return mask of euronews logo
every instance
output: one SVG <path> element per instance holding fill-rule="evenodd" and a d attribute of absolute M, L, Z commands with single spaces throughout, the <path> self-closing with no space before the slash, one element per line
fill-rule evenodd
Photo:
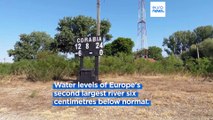
<path fill-rule="evenodd" d="M 150 2 L 150 17 L 166 17 L 166 3 L 164 2 Z"/>

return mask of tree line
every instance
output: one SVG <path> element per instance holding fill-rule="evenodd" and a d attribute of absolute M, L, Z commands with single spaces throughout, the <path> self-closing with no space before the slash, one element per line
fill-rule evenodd
<path fill-rule="evenodd" d="M 213 25 L 200 26 L 191 31 L 179 31 L 175 32 L 171 35 L 163 40 L 163 45 L 169 57 L 162 57 L 162 48 L 155 46 L 150 46 L 148 49 L 148 57 L 154 59 L 154 62 L 150 63 L 141 57 L 144 53 L 144 50 L 132 51 L 134 44 L 133 40 L 129 38 L 119 37 L 112 41 L 112 36 L 110 33 L 111 24 L 109 20 L 103 19 L 101 22 L 101 36 L 105 37 L 104 44 L 104 55 L 101 60 L 101 67 L 100 65 L 101 72 L 126 73 L 163 73 L 167 72 L 167 73 L 180 71 L 181 72 L 185 71 L 198 75 L 210 74 L 211 76 L 213 72 Z M 41 75 L 47 76 L 44 71 L 49 71 L 52 69 L 52 78 L 58 78 L 65 73 L 69 74 L 70 73 L 74 74 L 78 67 L 78 60 L 74 58 L 69 59 L 61 57 L 60 53 L 68 54 L 74 52 L 74 44 L 77 37 L 83 37 L 96 36 L 96 20 L 91 17 L 83 16 L 80 16 L 73 17 L 65 17 L 59 20 L 58 26 L 56 27 L 57 33 L 53 38 L 48 34 L 44 32 L 33 32 L 29 34 L 20 34 L 20 40 L 16 42 L 13 49 L 8 50 L 8 54 L 14 58 L 15 63 L 11 66 L 12 70 L 12 73 L 24 73 L 28 74 L 30 78 L 42 78 Z M 85 64 L 89 67 L 93 66 L 90 58 L 87 58 Z M 38 66 L 47 66 L 42 68 Z M 22 64 L 24 63 L 30 63 L 28 64 Z M 52 65 L 48 64 L 52 62 Z M 27 68 L 26 65 L 30 65 Z M 40 74 L 36 76 L 39 72 Z M 119 61 L 121 62 L 114 62 Z"/>
<path fill-rule="evenodd" d="M 33 32 L 30 34 L 21 34 L 20 36 L 20 40 L 15 44 L 14 49 L 8 50 L 8 52 L 9 56 L 13 56 L 14 57 L 14 61 L 19 61 L 23 59 L 35 59 L 37 58 L 37 54 L 38 52 L 49 51 L 56 53 L 60 52 L 65 53 L 70 53 L 74 52 L 74 42 L 77 36 L 78 37 L 84 37 L 95 36 L 96 32 L 96 21 L 92 17 L 82 16 L 79 16 L 75 17 L 65 17 L 59 21 L 58 25 L 56 29 L 58 32 L 53 39 L 47 33 L 43 32 Z M 112 36 L 109 32 L 111 25 L 111 23 L 107 20 L 102 20 L 101 23 L 101 36 L 104 36 L 106 41 L 107 41 L 111 40 Z"/>
<path fill-rule="evenodd" d="M 178 31 L 169 36 L 168 38 L 164 38 L 163 45 L 164 46 L 168 48 L 164 50 L 170 55 L 172 54 L 180 56 L 182 59 L 197 58 L 207 57 L 212 59 L 213 55 L 213 26 L 209 25 L 207 26 L 201 26 L 196 28 L 192 31 Z"/>
<path fill-rule="evenodd" d="M 9 56 L 13 56 L 15 61 L 19 61 L 22 59 L 36 59 L 37 52 L 48 51 L 55 52 L 70 53 L 74 52 L 74 44 L 76 37 L 83 37 L 96 36 L 96 21 L 92 17 L 82 16 L 78 16 L 74 17 L 65 17 L 59 21 L 58 25 L 56 29 L 58 32 L 53 39 L 47 33 L 43 32 L 33 32 L 29 34 L 20 34 L 20 40 L 15 44 L 14 49 L 8 50 Z M 212 59 L 213 55 L 213 26 L 210 25 L 206 26 L 201 26 L 196 28 L 192 31 L 186 30 L 188 31 L 178 31 L 174 33 L 167 38 L 164 38 L 163 43 L 164 48 L 168 55 L 175 55 L 181 57 L 183 60 L 191 58 L 201 58 L 206 57 Z M 120 37 L 112 42 L 105 45 L 104 51 L 107 56 L 111 55 L 115 55 L 120 52 L 128 54 L 133 54 L 132 49 L 134 46 L 134 42 L 129 38 L 124 38 Z M 111 23 L 107 20 L 101 20 L 101 36 L 105 37 L 105 43 L 111 40 L 113 36 L 109 32 L 111 27 Z M 148 53 L 149 58 L 154 58 L 152 59 L 158 60 L 162 59 L 162 52 L 161 48 L 154 46 L 150 46 L 148 49 Z M 134 52 L 135 56 L 140 56 L 140 54 L 143 54 L 143 50 L 139 50 Z"/>
<path fill-rule="evenodd" d="M 77 37 L 83 37 L 96 36 L 96 20 L 90 17 L 84 16 L 77 16 L 75 17 L 65 17 L 59 21 L 58 25 L 56 29 L 59 33 L 55 34 L 55 37 L 53 38 L 48 34 L 44 32 L 33 32 L 29 34 L 21 34 L 20 36 L 20 40 L 16 42 L 13 49 L 8 50 L 9 57 L 10 56 L 12 56 L 14 61 L 16 62 L 18 61 L 27 59 L 28 60 L 37 59 L 37 56 L 39 52 L 50 51 L 48 52 L 59 53 L 65 53 L 65 54 L 74 52 L 74 44 Z M 104 54 L 107 56 L 112 56 L 118 54 L 118 53 L 133 54 L 132 50 L 134 46 L 134 42 L 130 38 L 126 38 L 120 37 L 113 41 L 114 42 L 108 43 L 108 42 L 112 40 L 112 36 L 109 32 L 111 27 L 111 23 L 107 20 L 106 21 L 105 19 L 101 21 L 101 29 L 100 34 L 105 38 L 104 43 L 105 43 Z M 150 57 L 154 56 L 158 56 L 156 59 L 162 58 L 161 52 L 163 51 L 159 48 L 155 46 L 151 47 L 150 48 Z M 159 54 L 157 55 L 152 55 L 154 54 Z"/>

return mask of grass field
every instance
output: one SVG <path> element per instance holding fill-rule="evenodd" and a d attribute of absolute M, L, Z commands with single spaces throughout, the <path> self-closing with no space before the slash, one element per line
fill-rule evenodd
<path fill-rule="evenodd" d="M 9 76 L 1 77 L 0 84 L 0 120 L 69 120 L 95 120 L 93 119 L 102 120 L 141 120 L 145 119 L 156 120 L 173 119 L 182 120 L 188 119 L 197 120 L 213 120 L 213 82 L 205 81 L 201 79 L 195 79 L 191 77 L 187 77 L 178 75 L 164 76 L 139 76 L 135 75 L 131 76 L 112 76 L 102 76 L 101 79 L 104 83 L 105 81 L 112 82 L 139 82 L 143 84 L 143 88 L 140 92 L 139 95 L 141 99 L 147 98 L 152 101 L 152 107 L 52 107 L 52 82 L 33 82 L 27 81 L 25 76 Z"/>

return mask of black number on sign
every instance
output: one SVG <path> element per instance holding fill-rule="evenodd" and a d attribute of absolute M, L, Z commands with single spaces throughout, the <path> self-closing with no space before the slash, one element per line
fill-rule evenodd
<path fill-rule="evenodd" d="M 99 51 L 99 55 L 103 55 L 103 50 L 101 48 Z"/>
<path fill-rule="evenodd" d="M 101 42 L 102 43 L 96 42 L 96 49 L 103 48 L 103 43 Z"/>
<path fill-rule="evenodd" d="M 80 49 L 81 49 L 81 44 L 79 43 L 80 44 L 75 44 L 75 46 L 77 50 Z"/>

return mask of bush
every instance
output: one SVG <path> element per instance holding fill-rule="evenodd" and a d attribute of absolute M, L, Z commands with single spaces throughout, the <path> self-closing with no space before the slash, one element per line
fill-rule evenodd
<path fill-rule="evenodd" d="M 134 63 L 136 68 L 136 72 L 139 73 L 144 73 L 145 74 L 150 72 L 151 70 L 152 72 L 150 65 L 151 63 L 143 58 L 138 58 L 140 59 L 136 59 Z"/>
<path fill-rule="evenodd" d="M 30 67 L 30 69 L 27 74 L 28 79 L 32 80 L 33 81 L 40 81 L 38 80 L 44 81 L 48 81 L 53 79 L 56 80 L 61 79 L 65 76 L 70 76 L 74 70 L 75 64 L 71 62 L 70 62 L 63 57 L 62 56 L 54 55 L 50 55 L 48 56 L 43 58 L 36 61 L 32 61 Z"/>
<path fill-rule="evenodd" d="M 185 64 L 186 67 L 188 71 L 189 71 L 193 74 L 198 75 L 203 75 L 209 73 L 207 72 L 211 72 L 212 66 L 211 61 L 209 59 L 205 58 L 196 59 L 190 58 L 192 59 L 187 60 Z"/>
<path fill-rule="evenodd" d="M 115 56 L 102 56 L 100 59 L 100 74 L 121 74 L 119 75 L 136 73 L 139 74 L 169 74 L 176 73 L 180 72 L 180 73 L 188 71 L 195 75 L 213 75 L 213 60 L 205 58 L 197 59 L 193 59 L 193 58 L 185 60 L 185 66 L 182 60 L 174 56 L 170 56 L 159 61 L 149 61 L 149 59 L 139 58 L 135 59 L 133 55 L 129 55 L 122 53 L 120 53 Z M 3 74 L 26 75 L 29 80 L 36 81 L 45 81 L 63 79 L 63 77 L 77 75 L 79 68 L 80 61 L 79 63 L 79 58 L 74 58 L 69 60 L 62 56 L 55 54 L 49 53 L 39 53 L 37 60 L 23 60 L 12 64 L 6 63 L 8 64 L 0 64 L 0 75 Z M 84 68 L 94 68 L 94 57 L 86 57 L 84 60 Z"/>
<path fill-rule="evenodd" d="M 14 62 L 12 65 L 10 71 L 11 74 L 16 75 L 26 75 L 29 71 L 31 68 L 31 61 L 29 60 L 20 60 L 22 61 Z"/>
<path fill-rule="evenodd" d="M 95 63 L 94 59 L 95 61 L 94 57 L 85 57 L 84 60 L 84 68 L 90 69 L 95 67 L 94 66 L 95 64 L 93 63 Z M 80 65 L 80 62 L 79 63 Z"/>
<path fill-rule="evenodd" d="M 5 75 L 10 74 L 11 65 L 13 64 L 10 63 L 0 63 L 0 75 Z"/>
<path fill-rule="evenodd" d="M 107 56 L 105 57 L 101 57 L 100 66 L 100 72 L 101 74 L 106 73 L 118 73 L 119 71 L 118 70 L 121 63 L 120 63 L 118 58 L 116 57 L 111 56 Z"/>
<path fill-rule="evenodd" d="M 67 76 L 72 76 L 77 74 L 79 70 L 80 63 L 78 59 L 74 58 L 75 59 L 72 59 L 68 61 L 69 63 L 68 62 L 69 66 L 67 66 L 68 68 L 67 69 L 69 73 L 68 72 Z"/>
<path fill-rule="evenodd" d="M 100 68 L 101 74 L 106 73 L 111 73 L 126 74 L 124 73 L 130 74 L 135 72 L 134 62 L 134 58 L 133 55 L 127 55 L 123 53 L 120 53 L 116 56 L 109 56 L 101 57 L 101 61 L 100 64 L 101 62 Z M 126 64 L 127 63 L 129 64 Z"/>
<path fill-rule="evenodd" d="M 118 60 L 119 58 L 119 63 L 120 63 L 118 67 L 117 65 L 118 71 L 120 71 L 120 74 L 131 74 L 135 72 L 134 60 L 134 56 L 132 55 L 122 53 L 118 53 L 117 58 Z"/>
<path fill-rule="evenodd" d="M 184 69 L 183 65 L 183 61 L 181 59 L 174 57 L 176 56 L 172 56 L 162 59 L 164 60 L 152 62 L 146 59 L 142 58 L 135 59 L 133 56 L 134 55 L 128 55 L 121 53 L 120 53 L 116 56 L 111 56 L 101 57 L 101 63 L 100 68 L 101 74 L 105 73 L 109 73 L 128 74 L 136 73 L 141 74 L 156 74 L 161 73 L 165 74 L 170 73 L 175 73 L 178 71 L 182 72 Z"/>
<path fill-rule="evenodd" d="M 213 58 L 211 59 L 209 59 L 211 63 L 210 64 L 207 70 L 207 72 L 213 74 Z"/>
<path fill-rule="evenodd" d="M 183 65 L 183 61 L 175 56 L 173 55 L 170 56 L 166 58 L 161 61 L 161 64 L 163 68 L 161 72 L 164 73 L 171 73 L 182 72 L 184 69 Z"/>

